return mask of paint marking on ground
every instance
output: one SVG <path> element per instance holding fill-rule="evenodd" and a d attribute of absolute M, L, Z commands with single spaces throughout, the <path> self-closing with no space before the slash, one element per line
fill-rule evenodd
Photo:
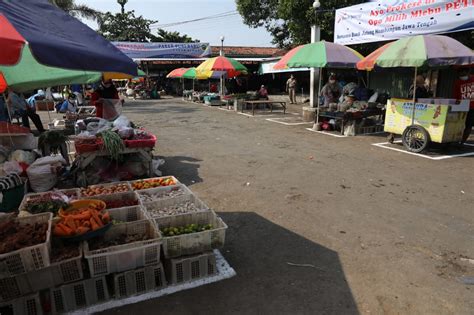
<path fill-rule="evenodd" d="M 254 115 L 240 112 L 236 112 L 240 115 L 243 115 L 249 117 L 255 118 L 260 117 L 272 117 L 277 115 L 274 114 L 268 114 L 260 115 L 258 114 Z"/>
<path fill-rule="evenodd" d="M 289 126 L 304 125 L 309 124 L 313 124 L 313 122 L 303 122 L 289 123 L 279 120 L 284 120 L 288 118 L 270 118 L 265 120 Z"/>
<path fill-rule="evenodd" d="M 387 142 L 383 142 L 381 143 L 376 143 L 372 144 L 372 145 L 385 149 L 396 151 L 403 153 L 420 157 L 432 160 L 442 160 L 459 157 L 474 156 L 474 152 L 462 153 L 458 154 L 446 155 L 442 155 L 434 157 L 419 153 L 410 152 L 406 150 L 387 146 L 391 143 Z M 474 144 L 463 144 L 466 146 L 474 147 Z M 393 142 L 395 143 L 402 143 L 401 139 L 396 141 Z"/>
<path fill-rule="evenodd" d="M 343 135 L 339 135 L 323 131 L 318 131 L 314 130 L 311 128 L 306 128 L 306 130 L 313 132 L 322 134 L 335 137 L 340 138 L 345 138 L 349 136 Z"/>
<path fill-rule="evenodd" d="M 91 314 L 104 311 L 110 309 L 141 302 L 147 300 L 153 299 L 181 291 L 190 289 L 216 282 L 233 277 L 237 274 L 235 271 L 228 263 L 218 250 L 214 250 L 214 252 L 216 259 L 217 274 L 213 276 L 177 285 L 171 285 L 163 289 L 157 291 L 153 291 L 136 296 L 125 298 L 118 300 L 111 300 L 101 304 L 94 305 L 90 307 L 72 312 L 70 314 L 80 315 L 85 314 Z"/>

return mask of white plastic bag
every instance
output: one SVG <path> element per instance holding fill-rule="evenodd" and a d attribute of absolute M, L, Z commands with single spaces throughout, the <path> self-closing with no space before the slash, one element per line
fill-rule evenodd
<path fill-rule="evenodd" d="M 57 182 L 57 177 L 56 170 L 61 166 L 66 164 L 66 162 L 62 156 L 46 156 L 48 157 L 41 158 L 37 160 L 27 169 L 27 173 L 30 183 L 32 189 L 36 192 L 44 192 L 49 190 L 54 187 Z"/>
<path fill-rule="evenodd" d="M 162 172 L 159 169 L 159 167 L 165 163 L 165 160 L 161 159 L 153 159 L 152 162 L 152 166 L 153 172 L 155 176 L 162 176 Z"/>
<path fill-rule="evenodd" d="M 120 127 L 118 131 L 119 136 L 123 139 L 127 139 L 131 138 L 134 134 L 134 129 L 129 127 Z"/>
<path fill-rule="evenodd" d="M 35 153 L 21 150 L 17 150 L 13 152 L 12 152 L 10 156 L 10 161 L 15 161 L 19 163 L 21 163 L 22 162 L 27 164 L 30 165 L 35 161 L 35 157 L 36 157 Z"/>
<path fill-rule="evenodd" d="M 3 169 L 6 174 L 21 174 L 23 171 L 22 167 L 20 165 L 17 161 L 8 161 L 3 164 Z"/>
<path fill-rule="evenodd" d="M 120 115 L 113 123 L 113 126 L 120 129 L 121 128 L 130 127 L 130 123 L 129 119 L 125 116 L 124 115 Z"/>
<path fill-rule="evenodd" d="M 8 147 L 0 145 L 0 163 L 2 163 L 9 159 L 8 158 L 10 153 L 10 149 Z"/>
<path fill-rule="evenodd" d="M 98 133 L 102 132 L 101 131 L 110 129 L 112 125 L 111 124 L 111 123 L 104 119 L 100 119 L 99 122 L 91 122 L 88 124 L 87 125 L 87 132 L 88 130 L 90 134 L 95 135 Z"/>

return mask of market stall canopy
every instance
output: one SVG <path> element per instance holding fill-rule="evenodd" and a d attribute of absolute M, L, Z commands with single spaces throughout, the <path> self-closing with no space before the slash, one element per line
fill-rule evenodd
<path fill-rule="evenodd" d="M 271 62 L 262 62 L 260 65 L 258 72 L 260 75 L 269 74 L 284 73 L 295 72 L 308 71 L 311 69 L 307 68 L 289 68 L 278 70 L 274 69 L 275 64 L 276 66 L 277 61 L 273 61 Z"/>
<path fill-rule="evenodd" d="M 91 71 L 69 70 L 53 67 L 43 65 L 37 62 L 28 48 L 21 50 L 21 56 L 20 60 L 17 64 L 9 66 L 0 65 L 0 93 L 4 92 L 8 86 L 17 92 L 27 92 L 35 89 L 58 85 L 75 84 L 86 84 L 100 81 L 103 73 Z"/>
<path fill-rule="evenodd" d="M 371 70 L 375 67 L 418 67 L 425 66 L 436 67 L 458 65 L 472 65 L 474 62 L 474 54 L 472 50 L 456 40 L 447 36 L 435 35 L 420 35 L 412 37 L 408 37 L 386 44 L 375 51 L 356 64 L 359 70 Z"/>
<path fill-rule="evenodd" d="M 146 73 L 140 69 L 137 69 L 137 76 L 133 76 L 128 74 L 122 73 L 111 72 L 107 72 L 103 73 L 103 79 L 107 81 L 108 80 L 123 80 L 132 79 L 135 77 L 145 77 L 146 75 Z"/>
<path fill-rule="evenodd" d="M 187 71 L 188 71 L 188 68 L 178 68 L 173 70 L 165 77 L 170 78 L 182 78 L 183 74 Z"/>
<path fill-rule="evenodd" d="M 33 0 L 11 1 L 0 0 L 0 64 L 7 65 L 13 65 L 19 62 L 24 49 L 31 49 L 32 54 L 39 63 L 53 67 L 66 69 L 105 72 L 113 72 L 126 73 L 134 76 L 137 75 L 137 66 L 133 61 L 100 35 L 87 26 L 51 4 L 46 0 Z"/>
<path fill-rule="evenodd" d="M 233 77 L 238 76 L 242 74 L 246 74 L 248 70 L 244 65 L 234 59 L 222 56 L 211 58 L 205 61 L 195 69 L 211 78 L 212 72 L 217 71 L 221 72 L 226 73 L 228 77 Z"/>
<path fill-rule="evenodd" d="M 18 92 L 27 92 L 35 89 L 58 85 L 81 84 L 86 84 L 98 82 L 104 77 L 104 79 L 114 77 L 133 78 L 130 75 L 117 73 L 103 73 L 91 71 L 70 70 L 46 66 L 38 63 L 28 48 L 21 51 L 22 56 L 17 64 L 9 66 L 0 65 L 0 93 L 4 92 L 8 86 Z M 139 74 L 145 75 L 144 71 L 138 70 Z"/>
<path fill-rule="evenodd" d="M 211 79 L 217 79 L 224 75 L 225 77 L 226 73 L 225 71 L 215 71 L 202 73 L 195 68 L 193 67 L 191 68 L 179 68 L 175 69 L 168 74 L 166 78 L 177 78 L 202 80 Z"/>
<path fill-rule="evenodd" d="M 281 60 L 275 64 L 274 69 L 277 70 L 281 70 L 291 68 L 303 68 L 301 67 L 320 68 L 328 67 L 335 68 L 354 68 L 356 65 L 363 57 L 360 53 L 346 46 L 324 41 L 303 45 L 301 45 L 291 50 L 283 56 Z"/>

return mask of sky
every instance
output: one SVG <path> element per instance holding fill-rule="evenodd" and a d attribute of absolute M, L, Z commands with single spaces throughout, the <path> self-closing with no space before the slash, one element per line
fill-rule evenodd
<path fill-rule="evenodd" d="M 168 31 L 177 31 L 188 35 L 203 42 L 213 45 L 220 45 L 220 37 L 225 36 L 224 45 L 231 46 L 258 46 L 263 47 L 274 46 L 271 42 L 271 35 L 263 28 L 253 29 L 244 24 L 240 15 L 236 14 L 222 18 L 202 21 L 176 26 L 169 27 L 164 29 Z M 223 13 L 236 10 L 235 0 L 129 0 L 125 7 L 126 10 L 135 10 L 135 15 L 141 15 L 149 19 L 158 20 L 158 24 L 165 24 L 190 20 Z M 75 0 L 79 4 L 85 4 L 100 11 L 110 11 L 115 13 L 120 11 L 120 7 L 115 0 Z M 92 22 L 83 20 L 90 26 L 96 29 L 96 24 Z"/>

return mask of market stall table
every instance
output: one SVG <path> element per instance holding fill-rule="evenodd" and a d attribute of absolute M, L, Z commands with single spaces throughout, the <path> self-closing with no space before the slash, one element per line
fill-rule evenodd
<path fill-rule="evenodd" d="M 341 135 L 344 135 L 344 127 L 349 123 L 360 119 L 372 117 L 377 116 L 383 116 L 384 110 L 380 108 L 373 108 L 369 109 L 350 112 L 351 111 L 346 112 L 336 111 L 338 112 L 320 111 L 319 118 L 333 119 L 337 122 L 340 122 L 341 126 Z"/>
<path fill-rule="evenodd" d="M 78 172 L 82 172 L 84 176 L 84 179 L 88 180 L 85 174 L 85 170 L 96 158 L 101 157 L 105 157 L 110 155 L 107 150 L 97 150 L 99 151 L 77 153 L 76 162 L 77 162 Z M 149 147 L 140 147 L 136 148 L 126 147 L 120 153 L 121 155 L 132 154 L 138 154 L 142 157 L 147 170 L 147 174 L 151 177 L 153 174 L 153 169 L 152 165 L 153 161 L 153 156 L 152 152 L 153 148 Z"/>
<path fill-rule="evenodd" d="M 273 112 L 273 105 L 276 104 L 282 106 L 284 115 L 286 112 L 286 102 L 282 101 L 264 100 L 254 100 L 252 101 L 246 101 L 244 102 L 245 106 L 242 106 L 242 114 L 244 111 L 244 107 L 247 107 L 247 105 L 250 105 L 252 109 L 252 115 L 254 115 L 255 111 L 255 107 L 259 105 L 269 105 L 270 107 L 270 111 Z"/>

